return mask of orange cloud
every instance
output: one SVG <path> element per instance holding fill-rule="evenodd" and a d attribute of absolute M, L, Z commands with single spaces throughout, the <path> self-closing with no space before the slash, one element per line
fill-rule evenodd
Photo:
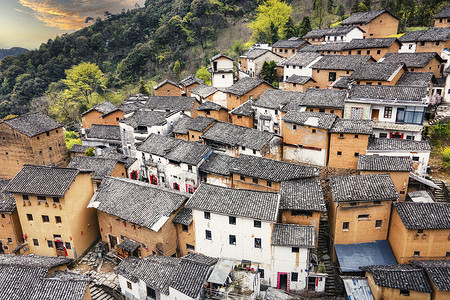
<path fill-rule="evenodd" d="M 135 7 L 135 3 L 142 4 L 144 0 L 111 0 L 107 1 L 103 0 L 17 0 L 21 5 L 32 10 L 36 18 L 44 23 L 48 26 L 58 28 L 64 30 L 80 29 L 86 25 L 85 21 L 88 16 L 95 18 L 99 16 L 103 16 L 105 11 L 113 13 L 119 12 L 124 8 L 126 9 Z"/>

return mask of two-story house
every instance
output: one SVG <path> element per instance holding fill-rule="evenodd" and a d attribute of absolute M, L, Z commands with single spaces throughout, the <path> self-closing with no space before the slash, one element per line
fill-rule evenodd
<path fill-rule="evenodd" d="M 179 256 L 180 252 L 178 248 L 176 228 L 172 220 L 182 208 L 188 196 L 172 189 L 164 189 L 151 184 L 129 179 L 109 177 L 105 179 L 88 206 L 96 209 L 102 240 L 109 245 L 110 250 L 117 252 L 122 257 L 134 256 L 141 257 L 152 255 Z"/>
<path fill-rule="evenodd" d="M 253 100 L 248 100 L 234 109 L 229 112 L 229 118 L 232 124 L 245 127 L 251 128 L 255 128 L 255 112 L 252 105 Z"/>
<path fill-rule="evenodd" d="M 101 125 L 93 124 L 90 128 L 86 130 L 85 136 L 81 138 L 83 147 L 84 146 L 99 148 L 116 147 L 122 145 L 121 139 L 120 126 L 112 125 Z"/>
<path fill-rule="evenodd" d="M 432 300 L 442 299 L 446 299 L 450 297 L 450 283 L 449 279 L 450 269 L 450 260 L 413 260 L 412 263 L 420 268 L 424 269 L 431 283 L 432 293 Z"/>
<path fill-rule="evenodd" d="M 444 50 L 449 48 L 450 42 L 450 27 L 441 28 L 437 27 L 430 27 L 428 30 L 414 31 L 407 32 L 398 39 L 403 45 L 399 52 L 436 52 L 442 56 Z"/>
<path fill-rule="evenodd" d="M 150 111 L 175 112 L 181 112 L 188 115 L 192 117 L 196 117 L 197 113 L 198 112 L 194 109 L 200 105 L 199 101 L 195 97 L 177 96 L 150 96 L 145 105 L 145 110 Z"/>
<path fill-rule="evenodd" d="M 450 27 L 450 6 L 446 6 L 448 7 L 443 8 L 439 13 L 434 16 L 434 27 Z"/>
<path fill-rule="evenodd" d="M 432 72 L 436 78 L 442 77 L 443 67 L 443 60 L 438 53 L 434 52 L 416 52 L 412 53 L 387 53 L 379 62 L 394 64 L 399 63 L 404 63 L 409 72 Z"/>
<path fill-rule="evenodd" d="M 243 53 L 240 57 L 240 61 L 239 72 L 243 75 L 239 77 L 243 79 L 246 75 L 247 76 L 254 78 L 258 77 L 261 71 L 264 62 L 269 62 L 273 61 L 276 63 L 280 62 L 284 57 L 280 54 L 275 53 L 270 50 L 261 48 L 253 48 Z M 286 47 L 286 52 L 288 49 Z M 295 53 L 291 53 L 292 55 Z"/>
<path fill-rule="evenodd" d="M 65 256 L 76 259 L 88 251 L 97 240 L 99 235 L 99 229 L 95 209 L 86 208 L 93 194 L 90 172 L 71 168 L 25 165 L 19 173 L 8 184 L 4 190 L 14 195 L 24 238 L 28 245 L 30 253 L 49 256 Z"/>
<path fill-rule="evenodd" d="M 312 30 L 302 37 L 302 38 L 312 44 L 329 43 L 342 43 L 351 41 L 353 39 L 362 39 L 364 35 L 364 30 L 357 26 L 342 26 L 344 27 L 339 27 L 320 29 L 316 29 Z"/>
<path fill-rule="evenodd" d="M 363 30 L 364 34 L 363 38 L 380 38 L 388 36 L 396 35 L 398 30 L 399 19 L 388 11 L 384 9 L 379 10 L 364 12 L 360 12 L 353 14 L 349 17 L 340 23 L 340 26 L 357 26 Z"/>
<path fill-rule="evenodd" d="M 236 108 L 249 100 L 254 99 L 260 97 L 262 93 L 269 89 L 275 89 L 272 85 L 259 78 L 242 78 L 231 86 L 224 90 L 227 96 L 226 101 L 228 110 L 232 110 Z"/>
<path fill-rule="evenodd" d="M 229 120 L 229 114 L 228 110 L 226 106 L 222 106 L 214 102 L 210 101 L 206 101 L 196 108 L 198 116 L 206 117 L 215 119 L 216 120 L 224 122 L 228 122 Z"/>
<path fill-rule="evenodd" d="M 207 183 L 219 186 L 229 187 L 233 187 L 233 175 L 231 171 L 231 166 L 236 158 L 232 156 L 218 152 L 214 152 L 200 165 L 199 169 L 201 178 L 201 181 Z"/>
<path fill-rule="evenodd" d="M 67 156 L 67 152 L 62 124 L 41 113 L 33 113 L 1 121 L 0 124 L 0 159 L 1 163 L 0 178 L 5 179 L 12 179 L 22 168 L 24 164 L 52 164 L 61 166 L 66 164 Z"/>
<path fill-rule="evenodd" d="M 183 90 L 181 86 L 175 82 L 171 81 L 172 80 L 165 79 L 165 80 L 161 82 L 154 87 L 154 92 L 155 96 L 182 96 L 182 94 Z"/>
<path fill-rule="evenodd" d="M 308 42 L 302 39 L 298 38 L 290 38 L 292 39 L 284 40 L 279 40 L 272 45 L 272 51 L 280 56 L 284 58 L 289 58 L 296 54 L 299 50 L 308 45 Z"/>
<path fill-rule="evenodd" d="M 176 215 L 172 220 L 176 228 L 178 248 L 179 253 L 183 256 L 191 253 L 195 253 L 195 233 L 193 220 L 192 213 L 192 209 L 186 208 L 182 208 Z"/>
<path fill-rule="evenodd" d="M 191 90 L 195 88 L 195 87 L 204 83 L 204 81 L 203 80 L 192 75 L 183 79 L 179 82 L 179 86 L 181 86 L 182 90 L 182 95 L 184 95 L 190 97 L 191 97 Z"/>
<path fill-rule="evenodd" d="M 110 102 L 106 100 L 98 104 L 86 111 L 81 114 L 82 120 L 82 125 L 84 129 L 90 128 L 92 124 L 105 125 L 119 125 L 119 120 L 123 118 L 124 114 L 122 110 L 118 107 Z"/>
<path fill-rule="evenodd" d="M 322 56 L 321 54 L 314 52 L 299 52 L 295 54 L 295 55 L 284 61 L 284 70 L 283 81 L 286 82 L 290 77 L 294 75 L 310 77 L 312 76 L 312 65 L 318 61 Z"/>
<path fill-rule="evenodd" d="M 356 55 L 370 55 L 377 61 L 383 57 L 387 53 L 397 53 L 399 50 L 401 45 L 400 41 L 395 38 L 364 38 L 362 39 L 353 39 L 346 45 L 341 49 L 341 54 Z"/>
<path fill-rule="evenodd" d="M 178 120 L 177 124 L 173 127 L 172 131 L 174 134 L 175 138 L 178 138 L 190 141 L 201 141 L 200 136 L 211 126 L 217 121 L 212 118 L 200 116 L 194 119 L 186 115 L 184 115 Z"/>
<path fill-rule="evenodd" d="M 226 88 L 232 85 L 234 81 L 233 80 L 233 75 L 234 71 L 233 64 L 233 59 L 230 57 L 221 53 L 219 53 L 210 59 L 211 66 L 207 69 L 211 74 L 211 83 L 213 87 L 218 88 Z"/>
<path fill-rule="evenodd" d="M 398 263 L 407 263 L 411 260 L 448 259 L 450 252 L 450 246 L 448 242 L 448 238 L 450 233 L 450 221 L 448 217 L 450 214 L 450 203 L 441 203 L 399 202 L 394 204 L 394 208 L 392 212 L 389 234 L 389 242 Z"/>
<path fill-rule="evenodd" d="M 283 117 L 286 112 L 291 111 L 304 111 L 326 113 L 332 113 L 336 115 L 340 118 L 342 118 L 344 109 L 345 101 L 348 92 L 334 89 L 318 89 L 310 88 L 305 91 L 304 95 L 300 93 L 298 98 L 292 100 L 281 109 Z"/>
<path fill-rule="evenodd" d="M 307 111 L 288 111 L 282 120 L 283 144 L 283 159 L 289 161 L 305 163 L 323 166 L 327 166 L 329 143 L 329 131 L 337 117 L 335 114 L 311 112 Z"/>
<path fill-rule="evenodd" d="M 363 64 L 353 72 L 350 78 L 358 85 L 396 85 L 403 75 L 408 71 L 404 63 L 400 62 L 394 63 L 389 63 L 379 62 L 377 63 L 369 63 Z"/>
<path fill-rule="evenodd" d="M 16 206 L 16 202 L 13 194 L 4 191 L 4 189 L 9 182 L 8 180 L 0 180 L 0 227 L 0 254 L 12 254 L 17 252 L 20 254 L 18 247 L 22 245 L 23 241 L 22 227 L 21 226 Z"/>

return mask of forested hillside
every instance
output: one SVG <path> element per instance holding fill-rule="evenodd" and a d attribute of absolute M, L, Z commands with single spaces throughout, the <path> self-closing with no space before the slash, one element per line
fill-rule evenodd
<path fill-rule="evenodd" d="M 19 47 L 12 47 L 14 48 L 6 49 L 0 49 L 0 60 L 7 56 L 16 56 L 24 53 L 29 50 Z"/>
<path fill-rule="evenodd" d="M 87 20 L 91 25 L 74 33 L 56 37 L 43 44 L 36 50 L 29 51 L 16 57 L 7 57 L 0 61 L 0 118 L 10 114 L 20 114 L 48 106 L 49 93 L 65 91 L 68 83 L 60 80 L 66 78 L 66 70 L 83 62 L 90 62 L 97 65 L 106 77 L 101 85 L 102 89 L 97 91 L 102 97 L 122 97 L 122 92 L 131 86 L 136 87 L 138 82 L 148 82 L 166 77 L 178 80 L 180 76 L 189 75 L 206 64 L 211 56 L 220 51 L 227 51 L 236 57 L 245 49 L 245 43 L 251 40 L 269 42 L 277 39 L 303 34 L 305 29 L 330 26 L 346 17 L 353 11 L 359 11 L 387 7 L 404 19 L 403 24 L 410 26 L 428 25 L 432 15 L 442 7 L 444 1 L 419 1 L 427 4 L 418 7 L 419 0 L 398 1 L 388 0 L 381 1 L 327 0 L 298 0 L 286 1 L 287 5 L 277 0 L 267 0 L 274 5 L 285 5 L 279 8 L 289 17 L 278 24 L 257 23 L 258 7 L 265 1 L 256 0 L 147 0 L 145 6 L 113 15 L 106 12 L 104 19 Z M 235 32 L 244 33 L 241 39 Z M 250 23 L 255 32 L 251 36 Z"/>

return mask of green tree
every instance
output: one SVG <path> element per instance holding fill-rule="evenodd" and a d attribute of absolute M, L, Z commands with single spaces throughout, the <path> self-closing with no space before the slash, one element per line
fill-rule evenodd
<path fill-rule="evenodd" d="M 271 23 L 270 26 L 270 36 L 269 43 L 272 44 L 276 43 L 279 39 L 278 31 L 278 27 L 273 23 Z"/>
<path fill-rule="evenodd" d="M 369 11 L 368 7 L 362 2 L 361 2 L 357 0 L 354 4 L 351 9 L 351 10 L 352 15 L 354 13 L 361 12 L 365 12 Z"/>
<path fill-rule="evenodd" d="M 248 47 L 241 41 L 243 40 L 236 40 L 231 47 L 231 52 L 237 57 L 241 56 L 244 52 L 248 50 Z"/>
<path fill-rule="evenodd" d="M 297 26 L 298 26 L 297 32 L 298 30 L 298 35 L 301 37 L 308 33 L 308 32 L 312 30 L 310 19 L 309 17 L 305 16 L 302 20 Z"/>
<path fill-rule="evenodd" d="M 144 80 L 141 77 L 139 84 L 139 91 L 137 91 L 141 94 L 145 95 L 149 95 L 149 90 Z"/>
<path fill-rule="evenodd" d="M 196 77 L 197 77 L 203 80 L 205 84 L 210 85 L 211 85 L 211 74 L 210 74 L 205 66 L 202 66 L 196 73 Z"/>
<path fill-rule="evenodd" d="M 90 147 L 90 148 L 86 150 L 84 154 L 86 155 L 84 156 L 95 156 L 95 149 L 94 147 Z"/>
<path fill-rule="evenodd" d="M 369 12 L 371 10 L 372 0 L 364 0 L 362 1 L 367 8 Z"/>
<path fill-rule="evenodd" d="M 341 4 L 340 4 L 337 9 L 337 15 L 342 17 L 345 13 L 345 9 L 343 5 Z"/>
<path fill-rule="evenodd" d="M 181 73 L 181 65 L 179 60 L 177 60 L 174 64 L 173 71 L 172 69 L 175 79 L 177 80 L 175 81 L 180 81 Z"/>
<path fill-rule="evenodd" d="M 257 11 L 256 19 L 250 23 L 249 27 L 253 30 L 252 37 L 252 42 L 270 42 L 272 37 L 271 26 L 275 26 L 280 32 L 276 33 L 280 36 L 285 25 L 287 23 L 292 12 L 292 7 L 288 4 L 283 1 L 277 0 L 265 0 L 262 4 L 258 6 Z"/>
<path fill-rule="evenodd" d="M 262 66 L 260 74 L 260 77 L 266 81 L 272 84 L 278 82 L 278 79 L 276 69 L 277 67 L 275 62 L 274 61 L 270 61 L 269 63 L 266 61 L 265 61 Z"/>
<path fill-rule="evenodd" d="M 283 31 L 283 39 L 288 39 L 292 37 L 296 36 L 297 32 L 296 28 L 291 17 L 289 17 L 288 20 L 284 26 Z"/>
<path fill-rule="evenodd" d="M 328 13 L 333 14 L 334 6 L 335 8 L 334 1 L 332 0 L 328 0 L 327 5 L 327 11 Z"/>
<path fill-rule="evenodd" d="M 317 28 L 323 28 L 324 24 L 326 11 L 322 0 L 316 0 L 314 5 L 314 9 L 312 13 L 312 17 L 315 24 Z"/>

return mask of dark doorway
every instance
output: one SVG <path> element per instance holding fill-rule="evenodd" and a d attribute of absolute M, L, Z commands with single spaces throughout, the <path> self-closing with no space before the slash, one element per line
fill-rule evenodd
<path fill-rule="evenodd" d="M 57 256 L 66 256 L 65 250 L 64 249 L 64 245 L 62 241 L 60 240 L 55 240 L 54 243 L 55 243 L 56 253 Z"/>
<path fill-rule="evenodd" d="M 289 275 L 285 274 L 280 274 L 279 277 L 280 278 L 279 281 L 279 289 L 281 289 L 287 291 L 287 276 Z"/>
<path fill-rule="evenodd" d="M 110 235 L 109 234 L 110 246 L 112 251 L 118 243 L 117 241 L 117 237 Z"/>
<path fill-rule="evenodd" d="M 316 277 L 308 277 L 308 291 L 315 291 L 316 279 Z"/>

